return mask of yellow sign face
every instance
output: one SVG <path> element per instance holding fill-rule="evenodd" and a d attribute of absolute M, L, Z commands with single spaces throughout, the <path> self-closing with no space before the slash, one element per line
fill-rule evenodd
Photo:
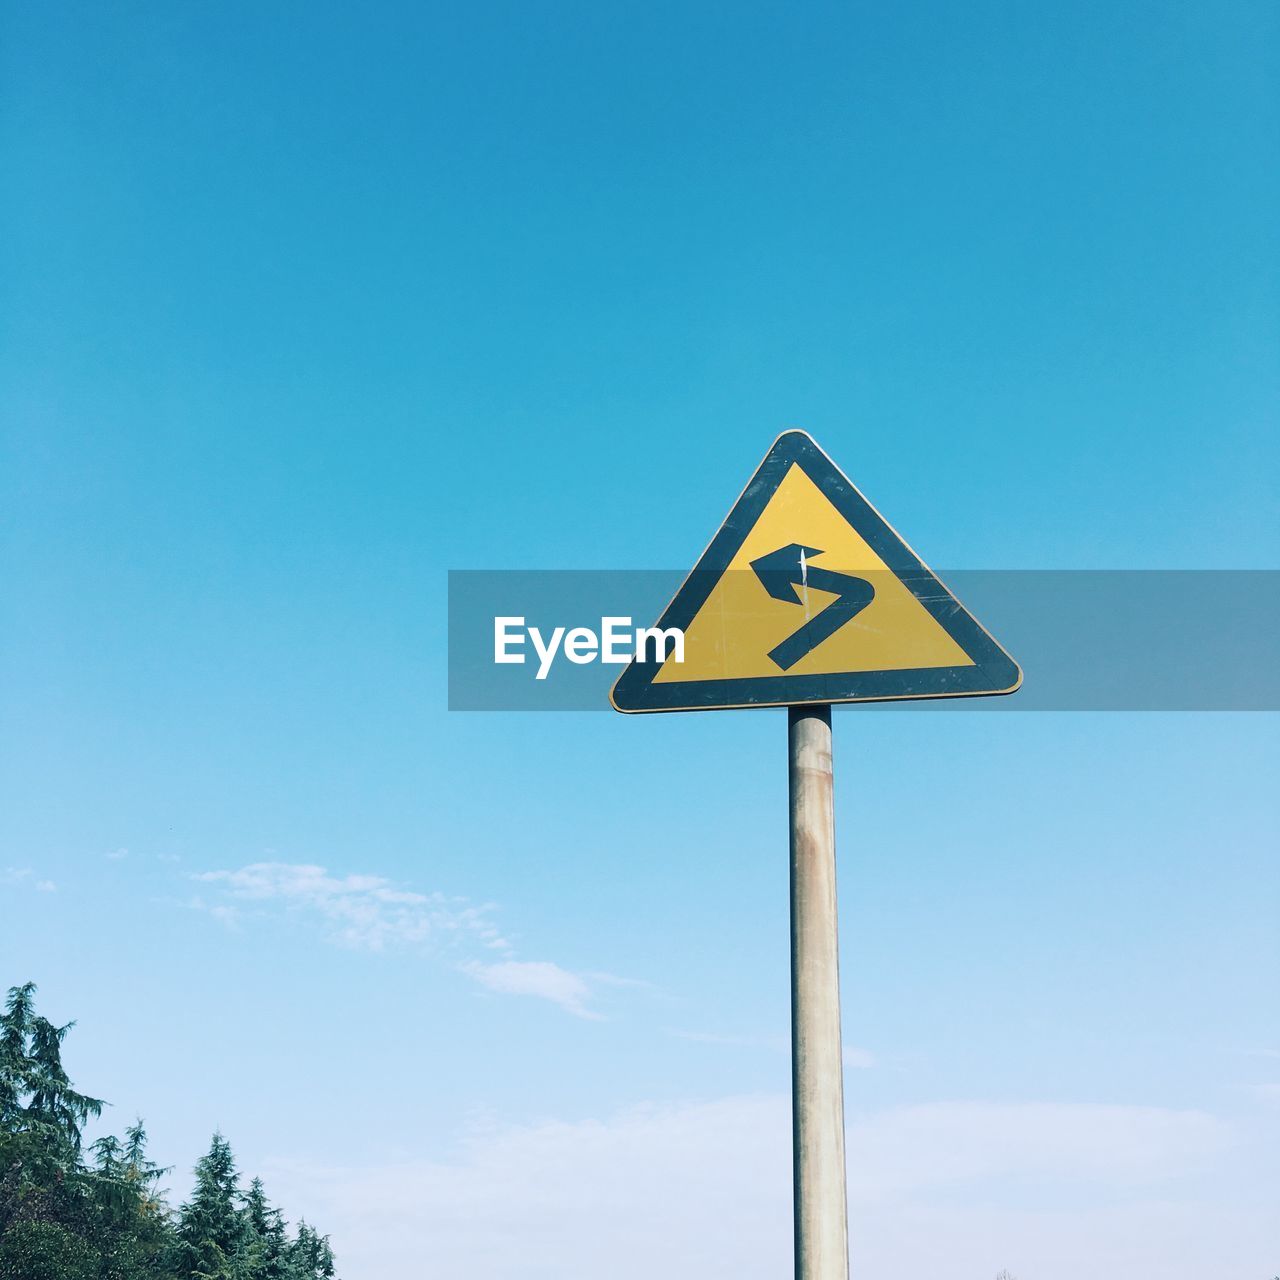
<path fill-rule="evenodd" d="M 774 445 L 722 527 L 656 626 L 683 632 L 683 645 L 660 658 L 632 661 L 613 688 L 612 704 L 621 711 L 655 711 L 1009 693 L 1022 681 L 1020 669 L 947 590 L 806 433 L 788 431 Z"/>

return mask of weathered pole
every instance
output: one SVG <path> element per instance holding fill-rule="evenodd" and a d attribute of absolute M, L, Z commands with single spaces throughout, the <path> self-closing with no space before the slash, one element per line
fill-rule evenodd
<path fill-rule="evenodd" d="M 831 710 L 828 704 L 789 707 L 789 770 L 791 897 L 792 1055 L 795 1280 L 848 1280 L 848 1255 L 834 833 Z"/>

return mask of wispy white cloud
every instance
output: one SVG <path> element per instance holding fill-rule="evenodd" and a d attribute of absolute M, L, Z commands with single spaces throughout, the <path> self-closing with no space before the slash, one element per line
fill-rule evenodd
<path fill-rule="evenodd" d="M 644 1280 L 722 1275 L 754 1280 L 790 1273 L 790 1124 L 787 1098 L 770 1096 L 632 1109 L 604 1119 L 485 1130 L 466 1139 L 456 1157 L 359 1168 L 277 1163 L 270 1180 L 283 1200 L 331 1229 L 345 1274 L 359 1280 L 417 1280 L 429 1253 L 434 1275 L 466 1274 L 470 1280 Z M 1254 1178 L 1229 1126 L 1200 1111 L 1082 1104 L 961 1103 L 894 1108 L 854 1118 L 848 1127 L 851 1233 L 856 1274 L 898 1280 L 934 1280 L 939 1275 L 993 1276 L 1001 1267 L 1040 1280 L 1159 1275 L 1164 1280 L 1200 1280 L 1209 1275 L 1265 1275 L 1274 1264 L 1269 1195 L 1217 1194 L 1224 1177 Z"/>
<path fill-rule="evenodd" d="M 1034 1178 L 1053 1185 L 1075 1181 L 1092 1182 L 1116 1189 L 1200 1169 L 1230 1146 L 1230 1131 L 1226 1125 L 1203 1111 L 1136 1106 L 1091 1104 L 957 1102 L 900 1107 L 864 1118 L 851 1126 L 850 1140 L 859 1154 L 850 1182 L 863 1197 L 895 1195 L 925 1187 L 944 1188 L 963 1183 L 988 1182 L 1014 1174 L 1025 1182 Z"/>
<path fill-rule="evenodd" d="M 331 940 L 347 947 L 380 951 L 392 945 L 417 944 L 464 935 L 485 945 L 504 949 L 507 945 L 491 919 L 492 906 L 475 906 L 460 898 L 408 890 L 381 876 L 356 874 L 337 877 L 319 865 L 260 862 L 237 869 L 196 873 L 194 880 L 223 890 L 236 904 L 281 907 L 322 921 Z"/>
<path fill-rule="evenodd" d="M 107 860 L 118 861 L 126 859 L 129 855 L 129 849 L 121 847 L 107 853 L 103 855 Z"/>
<path fill-rule="evenodd" d="M 229 928 L 235 930 L 239 930 L 241 919 L 241 912 L 237 907 L 225 904 L 214 904 L 206 907 L 212 917 Z M 200 900 L 196 900 L 198 906 L 205 906 Z"/>
<path fill-rule="evenodd" d="M 37 878 L 33 869 L 29 867 L 8 867 L 0 870 L 0 884 L 27 887 L 37 892 L 52 893 L 57 891 L 57 886 L 55 882 L 49 879 Z"/>
<path fill-rule="evenodd" d="M 576 1016 L 589 1019 L 598 1019 L 602 1016 L 589 1008 L 587 1003 L 591 995 L 591 987 L 584 977 L 566 970 L 553 962 L 504 960 L 494 963 L 468 962 L 461 966 L 462 970 L 488 990 L 500 993 L 533 996 L 551 1001 Z"/>
<path fill-rule="evenodd" d="M 602 1016 L 589 1006 L 594 993 L 603 986 L 647 985 L 601 973 L 576 974 L 550 961 L 516 960 L 513 947 L 496 924 L 494 904 L 477 905 L 462 897 L 415 891 L 382 876 L 365 874 L 336 875 L 320 865 L 260 861 L 234 870 L 205 871 L 191 877 L 205 889 L 186 905 L 205 912 L 232 928 L 242 928 L 253 915 L 281 911 L 318 923 L 329 941 L 355 949 L 383 951 L 393 947 L 444 946 L 471 949 L 472 955 L 458 964 L 457 969 L 489 992 L 545 999 L 579 1018 L 597 1019 Z"/>

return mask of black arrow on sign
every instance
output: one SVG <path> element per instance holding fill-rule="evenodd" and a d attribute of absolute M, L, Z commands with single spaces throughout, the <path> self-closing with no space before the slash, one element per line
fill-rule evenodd
<path fill-rule="evenodd" d="M 804 584 L 838 597 L 768 654 L 769 658 L 785 672 L 870 604 L 876 592 L 868 580 L 809 565 L 811 558 L 824 554 L 821 550 L 793 543 L 752 561 L 751 567 L 770 596 L 785 603 L 798 604 L 802 602 L 798 589 Z"/>

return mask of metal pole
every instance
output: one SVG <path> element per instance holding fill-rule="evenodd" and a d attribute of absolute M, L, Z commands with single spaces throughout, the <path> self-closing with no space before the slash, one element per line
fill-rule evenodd
<path fill-rule="evenodd" d="M 834 837 L 831 711 L 829 704 L 789 707 L 789 776 L 791 880 L 792 1049 L 795 1280 L 848 1280 L 848 1259 Z"/>

